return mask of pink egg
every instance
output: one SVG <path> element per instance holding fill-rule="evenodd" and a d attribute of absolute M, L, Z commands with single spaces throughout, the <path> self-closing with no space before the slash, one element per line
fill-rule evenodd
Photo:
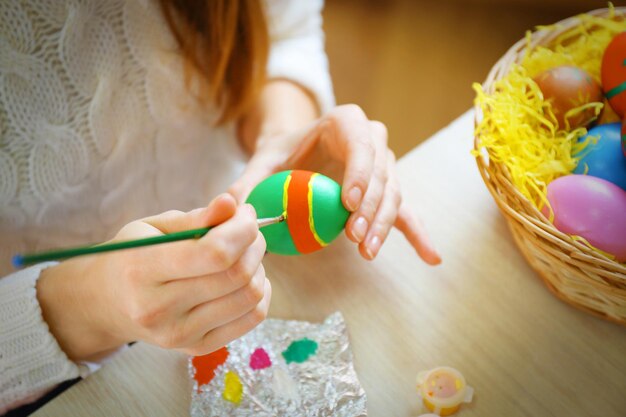
<path fill-rule="evenodd" d="M 557 229 L 568 234 L 581 236 L 594 246 L 615 256 L 620 263 L 626 261 L 626 192 L 612 183 L 602 179 L 586 175 L 568 175 L 554 180 L 548 185 L 547 196 L 554 211 L 554 224 Z M 547 210 L 543 210 L 546 215 Z"/>

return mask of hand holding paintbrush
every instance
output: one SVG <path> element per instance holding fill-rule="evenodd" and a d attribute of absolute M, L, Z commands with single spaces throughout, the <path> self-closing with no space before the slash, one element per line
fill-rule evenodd
<path fill-rule="evenodd" d="M 12 260 L 14 267 L 18 268 L 24 266 L 41 262 L 62 260 L 78 256 L 108 252 L 179 241 L 189 239 L 199 239 L 208 233 L 213 227 L 209 226 L 195 229 L 176 232 L 145 238 L 131 240 L 117 241 L 96 245 L 92 245 L 53 250 L 39 253 L 21 254 L 15 255 Z M 270 218 L 258 219 L 257 224 L 259 228 L 281 222 L 285 220 L 285 215 L 281 215 L 276 217 Z"/>
<path fill-rule="evenodd" d="M 256 326 L 266 316 L 271 294 L 271 287 L 261 263 L 266 249 L 265 241 L 259 230 L 255 210 L 249 205 L 238 206 L 230 194 L 217 197 L 208 207 L 186 213 L 170 212 L 129 223 L 115 237 L 115 242 L 149 238 L 215 225 L 201 238 L 103 253 L 97 256 L 82 256 L 70 259 L 43 271 L 37 285 L 37 294 L 45 320 L 63 350 L 73 360 L 93 359 L 130 341 L 140 340 L 194 355 L 205 354 L 222 346 Z"/>

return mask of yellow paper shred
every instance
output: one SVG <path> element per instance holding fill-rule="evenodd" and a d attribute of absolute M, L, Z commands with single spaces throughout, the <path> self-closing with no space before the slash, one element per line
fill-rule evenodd
<path fill-rule="evenodd" d="M 588 72 L 596 81 L 600 82 L 601 59 L 604 51 L 614 36 L 626 29 L 626 23 L 616 18 L 617 14 L 613 6 L 609 3 L 609 17 L 600 17 L 583 14 L 578 16 L 580 24 L 557 37 L 551 47 L 539 46 L 533 49 L 530 46 L 530 31 L 526 33 L 527 45 L 527 51 L 521 63 L 528 71 L 529 76 L 533 77 L 546 70 L 562 65 L 571 65 L 576 66 Z M 560 29 L 559 24 L 545 26 L 538 26 L 536 29 L 550 31 Z"/>

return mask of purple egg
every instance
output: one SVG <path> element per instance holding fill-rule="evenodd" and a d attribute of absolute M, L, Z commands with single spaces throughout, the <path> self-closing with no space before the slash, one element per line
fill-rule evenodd
<path fill-rule="evenodd" d="M 615 256 L 620 263 L 626 261 L 626 192 L 616 185 L 606 180 L 586 175 L 568 175 L 552 181 L 548 186 L 547 197 L 554 211 L 554 224 L 557 229 L 568 234 L 581 236 L 594 246 Z"/>

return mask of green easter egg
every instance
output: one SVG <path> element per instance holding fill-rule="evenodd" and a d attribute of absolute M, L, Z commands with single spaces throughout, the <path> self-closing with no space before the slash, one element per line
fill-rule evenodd
<path fill-rule="evenodd" d="M 333 180 L 323 175 L 308 171 L 295 170 L 280 172 L 269 177 L 257 185 L 246 201 L 255 207 L 258 218 L 270 218 L 285 214 L 287 218 L 284 222 L 264 227 L 261 230 L 267 242 L 267 250 L 272 253 L 294 255 L 314 252 L 326 246 L 341 233 L 350 214 L 341 204 L 341 187 Z"/>

